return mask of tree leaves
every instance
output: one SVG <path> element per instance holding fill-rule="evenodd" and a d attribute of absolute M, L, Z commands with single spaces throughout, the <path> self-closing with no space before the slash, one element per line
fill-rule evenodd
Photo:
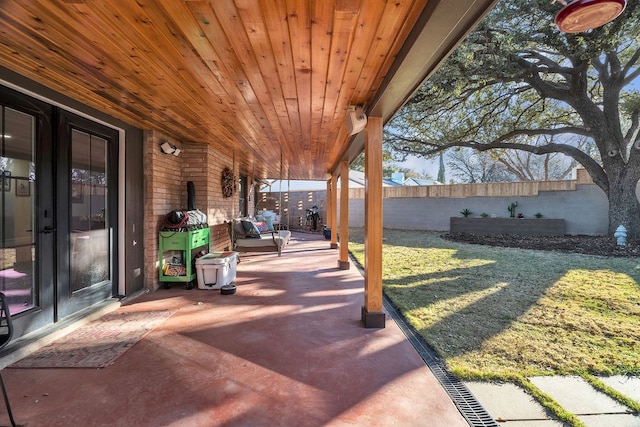
<path fill-rule="evenodd" d="M 388 126 L 386 135 L 393 150 L 431 155 L 451 146 L 489 145 L 506 148 L 518 148 L 508 144 L 523 144 L 522 135 L 560 134 L 564 130 L 592 137 L 602 155 L 632 142 L 622 140 L 622 123 L 629 129 L 633 126 L 632 114 L 640 104 L 633 96 L 626 94 L 624 78 L 638 72 L 636 62 L 640 56 L 639 6 L 634 1 L 617 20 L 600 28 L 582 34 L 563 34 L 554 26 L 553 18 L 559 7 L 546 0 L 537 0 L 521 4 L 517 2 L 499 2 L 496 7 L 438 71 L 406 104 Z M 618 103 L 621 97 L 626 100 L 623 118 L 618 113 Z M 554 151 L 570 154 L 564 145 L 558 143 Z M 585 168 L 594 168 L 598 162 L 586 162 Z M 536 138 L 528 138 L 528 143 L 535 143 Z"/>
<path fill-rule="evenodd" d="M 547 0 L 532 0 L 525 2 L 501 1 L 439 69 L 402 108 L 385 129 L 386 141 L 395 152 L 431 157 L 453 147 L 467 147 L 483 152 L 491 150 L 517 150 L 540 155 L 559 153 L 572 157 L 586 169 L 593 180 L 609 197 L 610 231 L 623 222 L 633 235 L 640 235 L 640 206 L 634 192 L 640 177 L 640 96 L 635 92 L 634 81 L 640 82 L 640 2 L 629 2 L 622 15 L 609 24 L 580 34 L 562 34 L 552 22 L 560 7 Z M 575 134 L 589 139 L 593 144 L 581 146 L 572 141 Z"/>

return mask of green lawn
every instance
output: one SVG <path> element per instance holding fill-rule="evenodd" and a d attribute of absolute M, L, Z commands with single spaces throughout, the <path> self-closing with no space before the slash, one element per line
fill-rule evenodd
<path fill-rule="evenodd" d="M 389 230 L 384 230 L 383 284 L 385 292 L 413 326 L 444 359 L 452 372 L 461 378 L 474 379 L 508 378 L 556 374 L 640 374 L 640 258 L 614 258 L 483 246 L 450 242 L 439 238 L 442 233 Z M 349 249 L 358 262 L 364 263 L 363 229 L 351 229 Z"/>

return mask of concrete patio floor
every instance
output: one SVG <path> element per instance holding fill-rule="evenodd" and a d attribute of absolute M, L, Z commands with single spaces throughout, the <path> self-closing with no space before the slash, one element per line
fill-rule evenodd
<path fill-rule="evenodd" d="M 17 423 L 26 426 L 402 426 L 468 426 L 466 421 L 415 350 L 389 315 L 384 329 L 364 329 L 359 321 L 363 299 L 363 278 L 354 266 L 349 270 L 337 269 L 337 250 L 329 249 L 329 242 L 317 235 L 296 233 L 281 257 L 274 254 L 242 254 L 236 281 L 236 295 L 224 295 L 212 290 L 187 290 L 181 285 L 145 294 L 124 303 L 117 311 L 173 310 L 174 314 L 109 366 L 102 369 L 3 369 L 3 375 Z M 0 404 L 0 425 L 8 424 L 5 408 Z"/>

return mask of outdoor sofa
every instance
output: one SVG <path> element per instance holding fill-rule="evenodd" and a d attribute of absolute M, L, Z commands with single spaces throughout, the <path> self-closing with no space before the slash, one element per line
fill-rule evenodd
<path fill-rule="evenodd" d="M 277 252 L 280 257 L 282 250 L 289 242 L 292 233 L 288 230 L 277 230 L 267 224 L 266 221 L 258 221 L 254 218 L 238 218 L 232 220 L 231 235 L 234 250 L 238 252 Z"/>

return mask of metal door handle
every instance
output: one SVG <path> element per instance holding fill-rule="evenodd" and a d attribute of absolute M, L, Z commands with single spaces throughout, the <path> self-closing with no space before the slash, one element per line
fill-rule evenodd
<path fill-rule="evenodd" d="M 56 230 L 55 227 L 49 226 L 45 226 L 43 231 L 42 232 L 42 233 L 49 234 L 55 231 Z"/>

